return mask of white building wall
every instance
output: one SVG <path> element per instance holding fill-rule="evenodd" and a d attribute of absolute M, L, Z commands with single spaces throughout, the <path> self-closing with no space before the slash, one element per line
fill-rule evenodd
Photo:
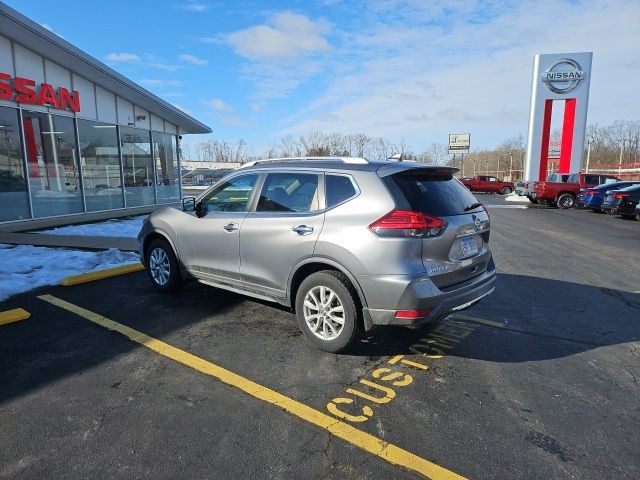
<path fill-rule="evenodd" d="M 98 120 L 102 122 L 115 124 L 118 123 L 118 119 L 116 111 L 116 99 L 114 94 L 98 86 L 95 86 L 97 115 Z M 82 106 L 82 96 L 80 100 Z"/>
<path fill-rule="evenodd" d="M 97 120 L 97 113 L 95 89 L 95 85 L 79 75 L 73 74 L 72 76 L 73 90 L 77 90 L 80 96 L 81 111 L 77 113 L 77 117 L 93 120 Z"/>
<path fill-rule="evenodd" d="M 12 46 L 10 40 L 5 37 L 0 36 L 0 63 L 3 72 L 15 76 L 14 66 L 13 63 Z"/>
<path fill-rule="evenodd" d="M 102 122 L 153 130 L 160 132 L 177 133 L 177 127 L 161 118 L 106 90 L 66 68 L 41 56 L 4 36 L 0 35 L 0 72 L 7 73 L 13 77 L 19 76 L 34 80 L 36 84 L 47 83 L 52 84 L 54 88 L 63 87 L 70 91 L 77 90 L 80 96 L 80 112 L 75 113 L 70 111 L 29 104 L 21 105 L 25 109 L 50 112 L 61 115 L 72 115 L 78 117 Z M 0 100 L 0 105 L 18 107 L 17 102 Z"/>

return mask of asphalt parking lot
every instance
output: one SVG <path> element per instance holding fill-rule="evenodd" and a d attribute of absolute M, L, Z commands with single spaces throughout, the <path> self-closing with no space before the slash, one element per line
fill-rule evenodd
<path fill-rule="evenodd" d="M 419 330 L 377 328 L 349 354 L 333 355 L 313 349 L 299 331 L 294 316 L 285 309 L 193 283 L 176 296 L 155 293 L 142 271 L 74 287 L 49 287 L 22 294 L 0 305 L 0 310 L 23 307 L 33 314 L 29 320 L 0 326 L 0 478 L 299 478 L 360 479 L 421 478 L 420 471 L 434 478 L 520 479 L 557 478 L 640 478 L 640 223 L 578 210 L 566 211 L 506 203 L 501 196 L 477 195 L 489 208 L 492 222 L 491 245 L 499 272 L 496 292 L 460 315 Z M 399 457 L 420 468 L 397 466 Z"/>

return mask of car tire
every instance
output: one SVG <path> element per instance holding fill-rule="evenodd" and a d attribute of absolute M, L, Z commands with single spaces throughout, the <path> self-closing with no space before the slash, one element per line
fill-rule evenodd
<path fill-rule="evenodd" d="M 161 239 L 157 239 L 152 241 L 145 253 L 145 263 L 148 276 L 152 284 L 158 291 L 166 293 L 171 293 L 180 289 L 184 283 L 180 273 L 179 264 L 171 245 L 165 240 Z"/>
<path fill-rule="evenodd" d="M 635 214 L 633 215 L 621 214 L 621 217 L 627 220 L 631 220 L 635 219 L 636 215 Z"/>
<path fill-rule="evenodd" d="M 533 204 L 537 204 L 539 203 L 538 199 L 535 199 L 530 196 L 527 196 L 528 200 Z"/>
<path fill-rule="evenodd" d="M 347 277 L 341 272 L 330 270 L 324 270 L 312 274 L 302 281 L 296 293 L 295 310 L 298 323 L 301 330 L 315 347 L 326 352 L 337 353 L 344 351 L 356 341 L 361 334 L 363 324 L 361 311 L 359 307 L 357 293 Z M 339 321 L 343 321 L 341 327 Z"/>
<path fill-rule="evenodd" d="M 563 209 L 567 209 L 572 208 L 575 204 L 575 197 L 569 193 L 563 193 L 558 197 L 556 202 L 559 208 Z"/>
<path fill-rule="evenodd" d="M 507 195 L 511 193 L 512 191 L 512 189 L 510 187 L 506 186 L 502 188 L 501 192 L 503 195 Z"/>

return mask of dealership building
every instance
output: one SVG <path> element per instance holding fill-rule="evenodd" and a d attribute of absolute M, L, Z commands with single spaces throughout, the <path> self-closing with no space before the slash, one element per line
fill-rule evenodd
<path fill-rule="evenodd" d="M 90 220 L 151 211 L 154 206 L 179 202 L 181 193 L 179 141 L 182 135 L 210 133 L 210 128 L 119 74 L 104 64 L 0 2 L 0 228 L 19 230 L 47 223 L 51 225 L 82 220 Z"/>

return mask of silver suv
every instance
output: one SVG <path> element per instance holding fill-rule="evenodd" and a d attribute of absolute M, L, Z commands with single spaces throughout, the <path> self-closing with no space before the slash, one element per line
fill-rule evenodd
<path fill-rule="evenodd" d="M 453 176 L 457 169 L 409 162 L 371 162 L 361 158 L 323 158 L 256 160 L 231 173 L 198 197 L 183 198 L 183 212 L 167 206 L 149 215 L 138 237 L 141 257 L 153 286 L 163 292 L 177 291 L 187 279 L 292 307 L 301 329 L 316 347 L 329 352 L 344 351 L 360 334 L 376 325 L 396 325 L 413 326 L 441 318 L 473 304 L 494 290 L 495 266 L 488 246 L 490 218 L 481 203 Z"/>

